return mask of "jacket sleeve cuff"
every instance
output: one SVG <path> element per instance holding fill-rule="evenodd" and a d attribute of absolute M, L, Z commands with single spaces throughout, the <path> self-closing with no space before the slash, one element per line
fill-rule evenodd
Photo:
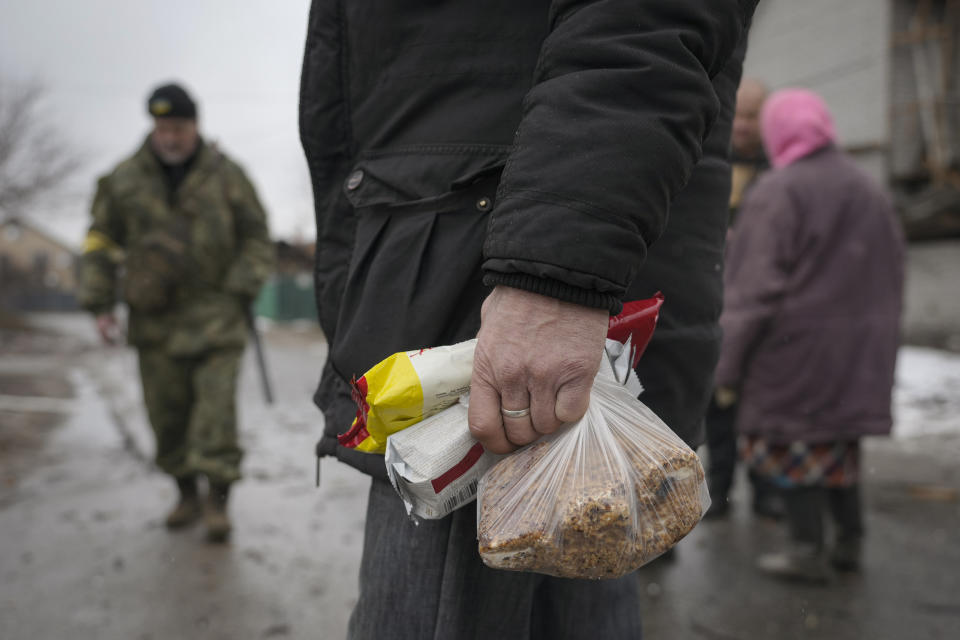
<path fill-rule="evenodd" d="M 491 287 L 500 285 L 507 286 L 543 295 L 587 307 L 605 309 L 609 311 L 611 315 L 615 315 L 622 310 L 622 301 L 616 296 L 612 294 L 576 287 L 555 279 L 545 278 L 523 273 L 505 273 L 489 271 L 484 275 L 484 284 Z"/>

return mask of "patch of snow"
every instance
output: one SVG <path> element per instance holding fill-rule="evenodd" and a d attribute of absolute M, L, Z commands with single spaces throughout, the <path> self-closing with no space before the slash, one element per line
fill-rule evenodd
<path fill-rule="evenodd" d="M 894 393 L 894 423 L 893 436 L 897 439 L 944 433 L 960 434 L 960 354 L 933 349 L 905 346 L 899 350 Z"/>

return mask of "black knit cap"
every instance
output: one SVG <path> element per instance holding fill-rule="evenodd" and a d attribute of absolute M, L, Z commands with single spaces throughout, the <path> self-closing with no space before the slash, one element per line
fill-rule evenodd
<path fill-rule="evenodd" d="M 148 114 L 156 118 L 183 118 L 196 119 L 197 113 L 196 104 L 184 88 L 177 84 L 172 83 L 157 87 L 148 98 L 147 105 Z"/>

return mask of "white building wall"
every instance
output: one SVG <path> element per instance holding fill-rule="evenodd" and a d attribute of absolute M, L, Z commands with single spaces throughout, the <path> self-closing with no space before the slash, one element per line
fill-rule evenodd
<path fill-rule="evenodd" d="M 885 180 L 883 151 L 888 139 L 889 53 L 891 0 L 761 0 L 752 27 L 745 67 L 745 75 L 760 78 L 773 89 L 794 86 L 809 88 L 821 94 L 833 111 L 842 145 L 854 151 L 866 169 L 878 179 Z"/>

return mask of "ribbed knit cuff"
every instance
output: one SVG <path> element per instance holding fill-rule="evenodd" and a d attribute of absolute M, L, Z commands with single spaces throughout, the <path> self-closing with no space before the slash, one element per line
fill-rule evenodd
<path fill-rule="evenodd" d="M 484 276 L 483 283 L 491 287 L 499 285 L 507 286 L 555 298 L 559 300 L 593 308 L 605 309 L 609 311 L 611 315 L 617 315 L 622 309 L 622 302 L 616 295 L 575 287 L 557 280 L 545 278 L 523 273 L 504 273 L 488 271 Z"/>

